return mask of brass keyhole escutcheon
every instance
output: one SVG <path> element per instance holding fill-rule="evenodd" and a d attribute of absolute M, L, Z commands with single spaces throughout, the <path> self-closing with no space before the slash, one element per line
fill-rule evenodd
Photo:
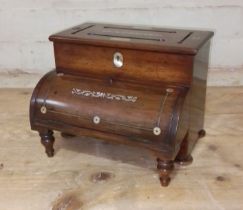
<path fill-rule="evenodd" d="M 115 67 L 120 68 L 123 66 L 123 56 L 120 52 L 116 52 L 115 54 L 114 52 L 113 59 L 113 63 Z"/>

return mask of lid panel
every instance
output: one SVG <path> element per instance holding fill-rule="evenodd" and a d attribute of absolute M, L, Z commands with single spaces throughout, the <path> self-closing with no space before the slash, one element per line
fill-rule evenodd
<path fill-rule="evenodd" d="M 185 53 L 194 54 L 197 49 L 213 35 L 213 32 L 203 31 L 186 30 L 176 29 L 161 28 L 149 27 L 131 26 L 127 26 L 107 24 L 86 23 L 81 25 L 80 25 L 56 34 L 50 36 L 50 41 L 61 41 L 81 43 L 96 45 L 108 45 L 116 47 L 117 46 L 127 48 L 136 48 L 156 50 L 164 51 L 173 52 L 177 50 L 180 53 Z"/>
<path fill-rule="evenodd" d="M 91 25 L 84 28 L 79 29 L 71 33 L 71 34 L 77 38 L 84 36 L 87 38 L 92 38 L 108 40 L 134 41 L 143 43 L 144 42 L 152 42 L 157 44 L 161 44 L 167 42 L 167 43 L 172 42 L 170 43 L 180 44 L 186 39 L 187 39 L 192 32 L 186 31 L 181 31 L 165 29 L 158 30 L 160 29 L 144 28 L 119 26 L 94 25 Z"/>

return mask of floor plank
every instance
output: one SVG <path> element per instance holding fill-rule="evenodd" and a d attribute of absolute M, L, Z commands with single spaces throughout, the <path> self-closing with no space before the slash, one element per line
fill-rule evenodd
<path fill-rule="evenodd" d="M 212 87 L 208 88 L 207 94 L 207 98 L 206 109 L 208 114 L 243 114 L 243 108 L 242 110 L 243 100 L 243 89 L 240 85 L 239 87 Z"/>

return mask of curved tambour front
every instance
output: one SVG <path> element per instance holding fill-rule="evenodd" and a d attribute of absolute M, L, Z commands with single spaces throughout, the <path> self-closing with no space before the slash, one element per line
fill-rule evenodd
<path fill-rule="evenodd" d="M 53 71 L 44 76 L 40 81 L 35 89 L 31 99 L 30 118 L 32 129 L 38 126 L 55 125 L 54 128 L 58 130 L 58 127 L 62 128 L 66 125 L 76 128 L 86 129 L 108 133 L 117 134 L 128 137 L 131 139 L 142 139 L 152 141 L 164 141 L 165 138 L 176 132 L 178 122 L 180 114 L 180 108 L 183 102 L 182 97 L 184 97 L 180 88 L 170 87 L 162 87 L 158 88 L 122 82 L 114 81 L 97 80 L 89 78 L 82 78 L 69 75 L 57 74 Z"/>

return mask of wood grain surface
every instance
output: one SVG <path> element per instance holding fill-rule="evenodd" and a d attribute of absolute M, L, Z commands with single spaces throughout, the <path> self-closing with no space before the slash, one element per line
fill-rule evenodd
<path fill-rule="evenodd" d="M 180 83 L 186 85 L 190 85 L 193 61 L 193 56 L 189 55 L 170 54 L 146 51 L 135 50 L 118 48 L 90 46 L 88 45 L 77 45 L 65 43 L 60 43 L 54 43 L 55 53 L 55 57 L 57 72 L 64 73 L 71 73 L 75 75 L 91 75 L 92 77 L 109 78 L 123 80 L 142 80 L 148 82 L 159 82 L 160 84 L 163 82 L 169 82 Z M 123 55 L 124 61 L 122 68 L 115 67 L 113 63 L 113 56 L 117 51 Z"/>
<path fill-rule="evenodd" d="M 183 167 L 176 166 L 173 181 L 168 188 L 161 188 L 158 184 L 157 173 L 155 169 L 156 163 L 153 156 L 144 150 L 132 147 L 112 145 L 92 139 L 75 137 L 71 138 L 62 138 L 59 133 L 55 133 L 56 139 L 56 155 L 52 158 L 47 158 L 40 143 L 38 134 L 31 131 L 28 118 L 29 101 L 32 90 L 28 89 L 0 89 L 0 96 L 0 209 L 9 210 L 41 210 L 45 209 L 62 210 L 134 209 L 151 210 L 210 210 L 224 209 L 231 210 L 243 210 L 242 196 L 243 192 L 243 161 L 242 157 L 243 141 L 242 137 L 243 131 L 242 125 L 243 121 L 243 87 L 235 88 L 208 88 L 206 123 L 207 136 L 199 141 L 193 153 L 194 161 L 191 166 Z M 177 170 L 180 174 L 176 175 Z"/>

